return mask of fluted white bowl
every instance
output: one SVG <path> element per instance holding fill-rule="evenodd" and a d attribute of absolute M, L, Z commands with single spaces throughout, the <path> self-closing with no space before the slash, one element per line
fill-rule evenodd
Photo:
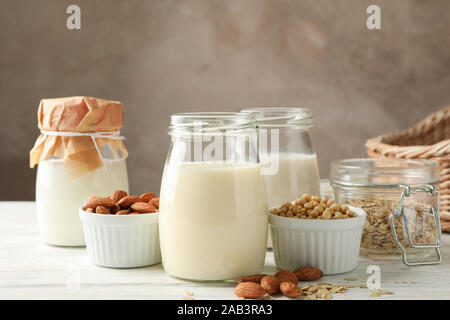
<path fill-rule="evenodd" d="M 130 268 L 147 266 L 160 263 L 161 259 L 159 236 L 159 213 L 154 213 L 130 215 L 110 215 L 90 213 L 80 209 L 79 213 L 82 223 L 86 241 L 86 245 L 88 256 L 94 264 L 106 267 L 119 268 Z"/>
<path fill-rule="evenodd" d="M 358 260 L 363 226 L 366 219 L 366 212 L 360 208 L 350 207 L 351 211 L 357 214 L 357 217 L 345 219 L 328 220 L 314 219 L 303 219 L 284 217 L 269 213 L 269 222 L 273 245 L 275 263 L 278 268 L 283 269 L 294 270 L 302 266 L 313 266 L 319 268 L 327 275 L 336 274 L 347 272 L 355 268 Z"/>

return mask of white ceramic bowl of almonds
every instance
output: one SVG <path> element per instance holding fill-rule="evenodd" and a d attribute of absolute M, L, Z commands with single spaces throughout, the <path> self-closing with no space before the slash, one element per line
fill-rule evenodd
<path fill-rule="evenodd" d="M 140 214 L 130 215 L 116 215 L 91 213 L 80 209 L 79 214 L 82 222 L 85 235 L 87 251 L 89 257 L 94 264 L 106 267 L 117 268 L 133 268 L 147 266 L 160 263 L 161 259 L 159 236 L 159 213 Z"/>
<path fill-rule="evenodd" d="M 296 268 L 300 265 L 310 265 L 321 269 L 326 275 L 337 274 L 347 272 L 355 268 L 358 260 L 362 231 L 366 218 L 366 212 L 360 208 L 350 207 L 346 207 L 349 218 L 343 218 L 338 214 L 338 218 L 322 219 L 321 216 L 326 210 L 314 218 L 302 218 L 283 216 L 277 214 L 269 213 L 269 225 L 272 238 L 275 263 L 278 268 L 292 270 Z M 339 213 L 344 216 L 343 212 L 336 210 L 332 210 Z M 342 209 L 340 205 L 333 208 Z M 269 210 L 279 209 L 280 207 Z"/>
<path fill-rule="evenodd" d="M 129 196 L 126 191 L 116 190 L 111 197 L 101 197 L 91 196 L 85 206 L 79 209 L 79 213 L 85 236 L 88 256 L 94 264 L 106 267 L 119 268 L 130 268 L 147 266 L 160 263 L 161 259 L 159 236 L 159 200 L 154 193 L 150 192 L 137 196 Z"/>

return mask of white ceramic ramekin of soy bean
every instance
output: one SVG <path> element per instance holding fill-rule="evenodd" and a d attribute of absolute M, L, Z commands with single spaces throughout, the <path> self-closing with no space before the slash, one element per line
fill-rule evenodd
<path fill-rule="evenodd" d="M 276 266 L 280 269 L 294 270 L 302 266 L 313 266 L 322 270 L 326 275 L 337 274 L 347 272 L 355 268 L 358 260 L 363 226 L 366 219 L 366 212 L 359 208 L 349 207 L 351 211 L 358 215 L 352 218 L 344 219 L 323 220 L 319 219 L 302 219 L 285 217 L 276 215 L 269 213 L 269 222 L 273 245 L 274 257 Z"/>
<path fill-rule="evenodd" d="M 160 263 L 161 259 L 159 236 L 159 213 L 153 213 L 129 215 L 108 215 L 104 214 L 90 213 L 80 209 L 79 213 L 82 223 L 84 231 L 88 256 L 94 264 L 106 267 L 117 268 L 127 268 L 142 267 Z"/>

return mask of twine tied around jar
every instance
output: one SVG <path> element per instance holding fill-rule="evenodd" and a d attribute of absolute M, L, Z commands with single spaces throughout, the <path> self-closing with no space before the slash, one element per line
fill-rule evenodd
<path fill-rule="evenodd" d="M 61 132 L 49 131 L 41 130 L 40 132 L 45 135 L 52 136 L 72 137 L 83 136 L 90 136 L 96 149 L 100 159 L 103 164 L 103 158 L 99 147 L 96 141 L 96 138 L 104 138 L 118 140 L 125 140 L 124 136 L 120 136 L 120 131 L 106 132 L 94 132 L 90 133 L 72 132 Z"/>

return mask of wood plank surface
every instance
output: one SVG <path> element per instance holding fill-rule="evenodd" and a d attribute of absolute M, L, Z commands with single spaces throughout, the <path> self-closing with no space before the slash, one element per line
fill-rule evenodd
<path fill-rule="evenodd" d="M 233 292 L 234 282 L 190 282 L 171 277 L 166 274 L 161 264 L 149 267 L 132 269 L 114 269 L 101 267 L 91 264 L 87 256 L 85 248 L 69 248 L 49 246 L 41 243 L 37 227 L 34 202 L 0 202 L 0 279 L 0 299 L 182 299 L 187 291 L 192 291 L 194 299 L 237 299 Z M 377 261 L 360 258 L 357 268 L 349 273 L 324 277 L 319 281 L 356 286 L 343 294 L 333 294 L 333 299 L 450 299 L 450 234 L 444 234 L 442 248 L 443 260 L 441 264 L 432 266 L 406 267 L 401 260 L 385 260 Z M 377 265 L 381 271 L 381 289 L 394 291 L 392 295 L 383 295 L 379 297 L 371 297 L 369 289 L 358 287 L 366 282 L 369 276 L 366 268 L 371 265 Z M 267 252 L 264 273 L 272 274 L 276 272 L 272 251 Z M 280 296 L 275 296 L 276 299 L 287 299 Z M 349 278 L 357 278 L 353 281 L 345 280 Z"/>

